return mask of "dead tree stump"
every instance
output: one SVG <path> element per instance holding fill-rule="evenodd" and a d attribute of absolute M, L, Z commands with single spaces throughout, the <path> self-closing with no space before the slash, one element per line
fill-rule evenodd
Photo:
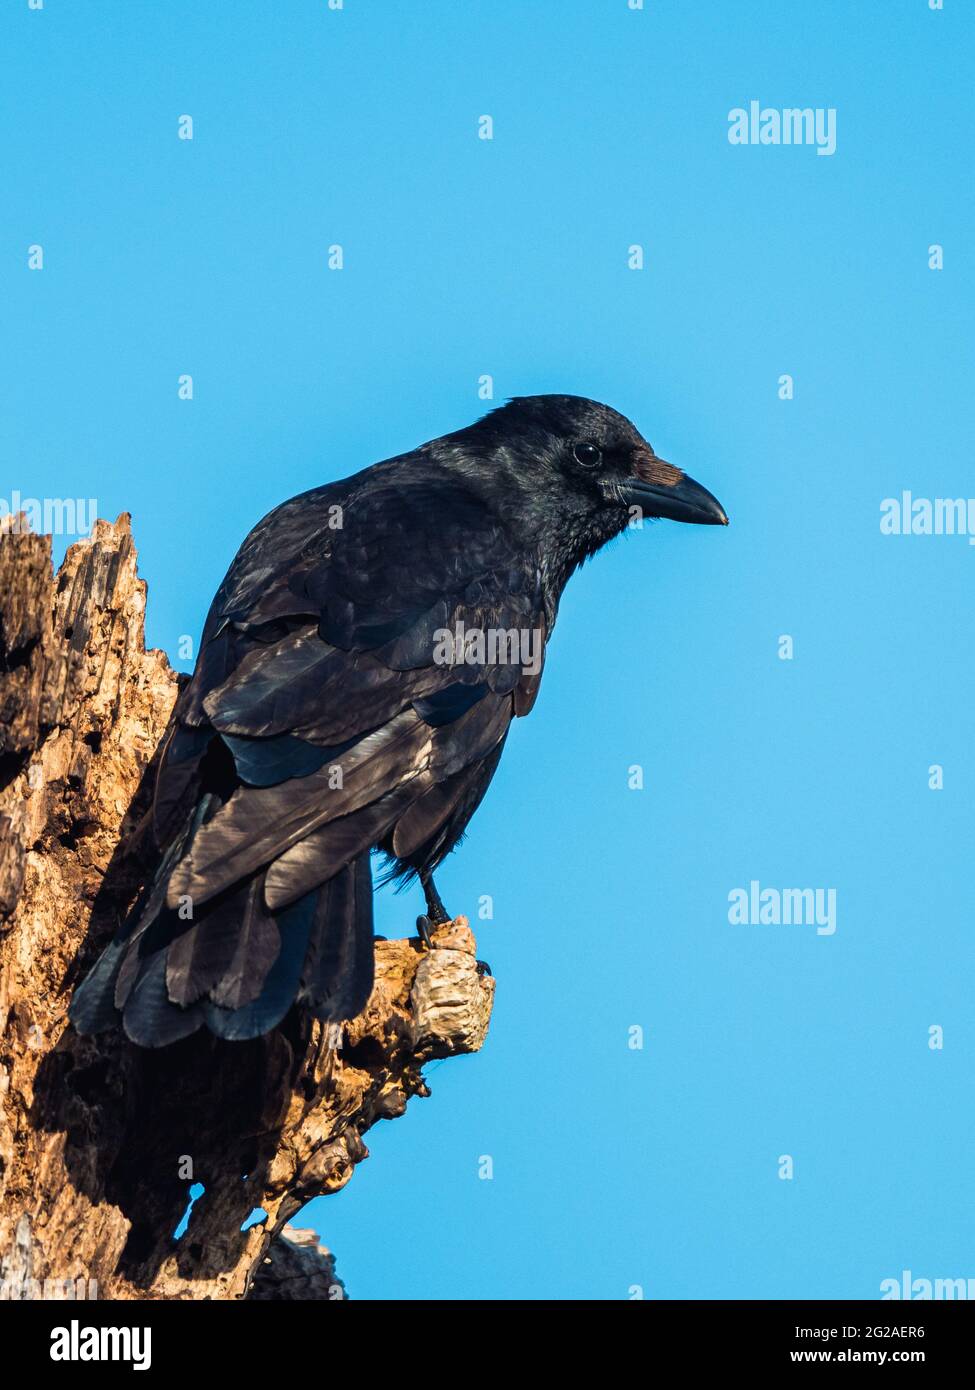
<path fill-rule="evenodd" d="M 146 809 L 156 753 L 180 685 L 164 654 L 144 647 L 145 584 L 138 578 L 128 515 L 111 524 L 99 521 L 90 537 L 71 546 L 57 575 L 52 574 L 49 538 L 26 532 L 6 517 L 0 541 L 0 1292 L 7 1297 L 49 1296 L 65 1283 L 105 1299 L 344 1298 L 330 1258 L 313 1233 L 285 1230 L 286 1223 L 310 1198 L 342 1188 L 367 1152 L 361 1135 L 377 1120 L 402 1114 L 410 1096 L 428 1094 L 420 1069 L 427 1060 L 477 1050 L 486 1038 L 494 984 L 477 970 L 473 938 L 463 917 L 439 930 L 428 953 L 413 939 L 376 942 L 376 985 L 363 1015 L 329 1033 L 293 1011 L 275 1032 L 249 1043 L 225 1043 L 203 1032 L 159 1052 L 138 1049 L 116 1032 L 80 1039 L 66 1022 L 70 992 L 131 905 L 149 868 L 132 833 Z M 184 1238 L 173 1240 L 193 1182 L 205 1185 Z M 239 1227 L 255 1207 L 268 1219 L 242 1233 Z"/>

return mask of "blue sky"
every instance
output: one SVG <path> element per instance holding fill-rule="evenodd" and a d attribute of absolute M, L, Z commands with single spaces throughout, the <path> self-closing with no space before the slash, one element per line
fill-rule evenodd
<path fill-rule="evenodd" d="M 889 496 L 968 497 L 972 487 L 972 10 L 955 0 L 933 13 L 925 0 L 773 2 L 535 0 L 258 3 L 7 0 L 0 20 L 5 173 L 0 260 L 5 316 L 0 496 L 97 497 L 100 516 L 130 510 L 149 596 L 148 637 L 177 663 L 181 636 L 198 637 L 211 595 L 247 529 L 278 500 L 467 423 L 483 411 L 477 379 L 490 373 L 496 397 L 556 390 L 602 398 L 631 416 L 657 449 L 715 491 L 733 520 L 727 531 L 659 523 L 612 546 L 569 584 L 535 712 L 515 728 L 491 792 L 439 885 L 455 913 L 493 896 L 495 919 L 478 925 L 479 947 L 499 978 L 491 1035 L 482 1054 L 429 1068 L 433 1096 L 366 1136 L 372 1154 L 346 1190 L 308 1210 L 355 1298 L 580 1298 L 877 1297 L 885 1277 L 975 1277 L 973 1202 L 972 611 L 975 550 L 964 536 L 882 536 L 879 504 Z M 728 924 L 728 893 L 753 881 L 836 889 L 837 929 Z M 728 112 L 755 99 L 767 107 L 835 108 L 837 148 L 729 145 Z M 409 934 L 419 900 L 382 893 L 376 930 Z M 43 271 L 28 270 L 30 245 L 44 246 Z M 182 114 L 193 115 L 194 140 L 176 138 Z M 193 374 L 193 401 L 177 398 L 182 373 Z M 644 270 L 627 269 L 631 245 L 644 247 Z M 494 140 L 476 138 L 483 114 L 494 118 Z M 944 246 L 944 270 L 928 269 L 933 243 Z M 343 246 L 344 269 L 327 269 L 332 244 Z M 627 787 L 631 765 L 643 766 L 644 790 Z"/>

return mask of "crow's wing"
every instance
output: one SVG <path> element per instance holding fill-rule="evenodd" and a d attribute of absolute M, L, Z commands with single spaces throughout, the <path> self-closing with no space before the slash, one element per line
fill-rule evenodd
<path fill-rule="evenodd" d="M 327 488 L 309 497 L 304 515 L 290 502 L 249 537 L 214 602 L 196 675 L 186 693 L 158 782 L 157 808 L 180 801 L 205 750 L 217 734 L 234 762 L 235 784 L 219 809 L 207 818 L 170 877 L 167 900 L 173 908 L 184 895 L 202 904 L 266 865 L 265 902 L 275 912 L 330 878 L 409 816 L 404 843 L 415 845 L 421 829 L 431 836 L 464 796 L 474 770 L 499 748 L 513 715 L 527 711 L 537 688 L 545 637 L 540 574 L 511 544 L 503 523 L 455 478 L 380 466 L 359 478 L 340 504 Z M 460 626 L 475 638 L 460 661 L 444 654 L 444 635 Z"/>

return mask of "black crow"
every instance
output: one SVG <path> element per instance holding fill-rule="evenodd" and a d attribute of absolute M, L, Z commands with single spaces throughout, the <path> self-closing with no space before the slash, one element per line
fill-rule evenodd
<path fill-rule="evenodd" d="M 385 851 L 394 877 L 418 876 L 428 904 L 419 929 L 447 920 L 432 874 L 461 837 L 492 778 L 512 719 L 532 709 L 564 585 L 575 569 L 638 516 L 727 525 L 725 511 L 708 491 L 657 454 L 628 420 L 605 405 L 571 395 L 516 398 L 471 426 L 285 502 L 263 519 L 244 541 L 209 610 L 194 676 L 180 696 L 160 763 L 151 815 L 159 868 L 125 923 L 76 993 L 70 1014 L 79 1032 L 97 1031 L 121 1019 L 130 1040 L 160 1047 L 205 1026 L 224 1039 L 250 1039 L 275 1027 L 293 1002 L 322 1020 L 346 1020 L 363 1009 L 373 982 L 371 850 Z"/>

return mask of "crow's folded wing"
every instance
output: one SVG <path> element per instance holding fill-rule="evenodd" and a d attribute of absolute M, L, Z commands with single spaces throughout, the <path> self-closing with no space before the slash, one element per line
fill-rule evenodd
<path fill-rule="evenodd" d="M 478 768 L 497 752 L 513 716 L 528 712 L 538 686 L 546 634 L 539 573 L 509 543 L 503 525 L 453 479 L 401 476 L 394 470 L 354 488 L 341 505 L 340 526 L 321 524 L 330 490 L 311 503 L 302 524 L 294 508 L 275 530 L 275 513 L 248 538 L 213 605 L 196 674 L 180 703 L 177 727 L 166 753 L 157 788 L 157 812 L 180 799 L 215 736 L 233 759 L 234 784 L 200 829 L 170 878 L 167 900 L 174 907 L 184 894 L 201 904 L 265 865 L 268 908 L 281 910 L 406 822 L 397 844 L 414 847 L 434 834 L 468 790 Z M 444 641 L 460 629 L 468 636 L 465 646 Z"/>

